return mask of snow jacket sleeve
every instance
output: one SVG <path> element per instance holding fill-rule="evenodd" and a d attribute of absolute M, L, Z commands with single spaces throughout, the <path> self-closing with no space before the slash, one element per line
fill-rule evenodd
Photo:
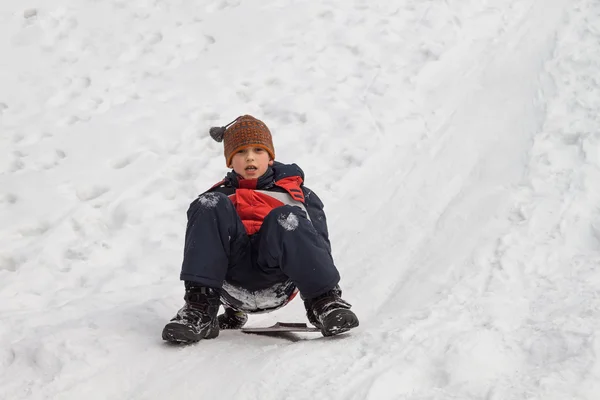
<path fill-rule="evenodd" d="M 324 211 L 324 206 L 322 202 L 315 192 L 304 186 L 302 186 L 303 193 L 305 198 L 305 205 L 311 221 L 315 229 L 324 240 L 330 254 L 331 254 L 331 246 L 329 238 L 325 212 Z"/>

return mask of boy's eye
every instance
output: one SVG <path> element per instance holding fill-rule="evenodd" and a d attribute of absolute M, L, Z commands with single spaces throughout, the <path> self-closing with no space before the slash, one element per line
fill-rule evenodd
<path fill-rule="evenodd" d="M 262 148 L 255 148 L 254 151 L 257 152 L 262 152 L 265 150 Z"/>

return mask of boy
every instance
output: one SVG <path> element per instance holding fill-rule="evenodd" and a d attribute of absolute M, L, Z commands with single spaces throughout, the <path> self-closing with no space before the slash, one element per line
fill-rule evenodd
<path fill-rule="evenodd" d="M 218 142 L 224 141 L 224 153 L 227 167 L 232 169 L 223 180 L 198 197 L 189 207 L 182 269 L 180 277 L 185 283 L 185 304 L 165 327 L 162 333 L 163 340 L 180 343 L 189 343 L 218 336 L 220 329 L 239 329 L 248 321 L 247 313 L 269 312 L 285 305 L 299 292 L 304 301 L 308 319 L 326 336 L 336 335 L 358 326 L 359 322 L 356 316 L 350 309 L 351 305 L 342 299 L 338 284 L 340 277 L 332 258 L 323 204 L 314 192 L 303 185 L 304 173 L 295 163 L 288 165 L 276 162 L 271 133 L 264 122 L 245 114 L 223 127 L 211 128 L 210 135 Z M 225 311 L 217 317 L 218 309 L 222 303 Z"/>

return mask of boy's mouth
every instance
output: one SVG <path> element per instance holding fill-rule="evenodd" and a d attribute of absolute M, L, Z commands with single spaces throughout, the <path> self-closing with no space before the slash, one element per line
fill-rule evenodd
<path fill-rule="evenodd" d="M 257 169 L 257 167 L 253 166 L 249 166 L 244 169 L 247 171 L 256 171 Z"/>

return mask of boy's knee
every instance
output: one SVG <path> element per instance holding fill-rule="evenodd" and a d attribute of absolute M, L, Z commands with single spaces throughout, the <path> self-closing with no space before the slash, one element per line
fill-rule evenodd
<path fill-rule="evenodd" d="M 228 196 L 222 193 L 218 192 L 209 192 L 201 195 L 197 198 L 196 202 L 199 207 L 206 209 L 212 209 L 230 203 L 229 201 L 225 202 L 224 200 L 228 200 Z"/>
<path fill-rule="evenodd" d="M 224 208 L 230 207 L 234 211 L 231 201 L 229 201 L 228 196 L 222 193 L 216 192 L 210 192 L 200 195 L 190 206 L 188 213 L 188 219 L 194 216 L 204 215 L 206 213 L 215 212 Z"/>

